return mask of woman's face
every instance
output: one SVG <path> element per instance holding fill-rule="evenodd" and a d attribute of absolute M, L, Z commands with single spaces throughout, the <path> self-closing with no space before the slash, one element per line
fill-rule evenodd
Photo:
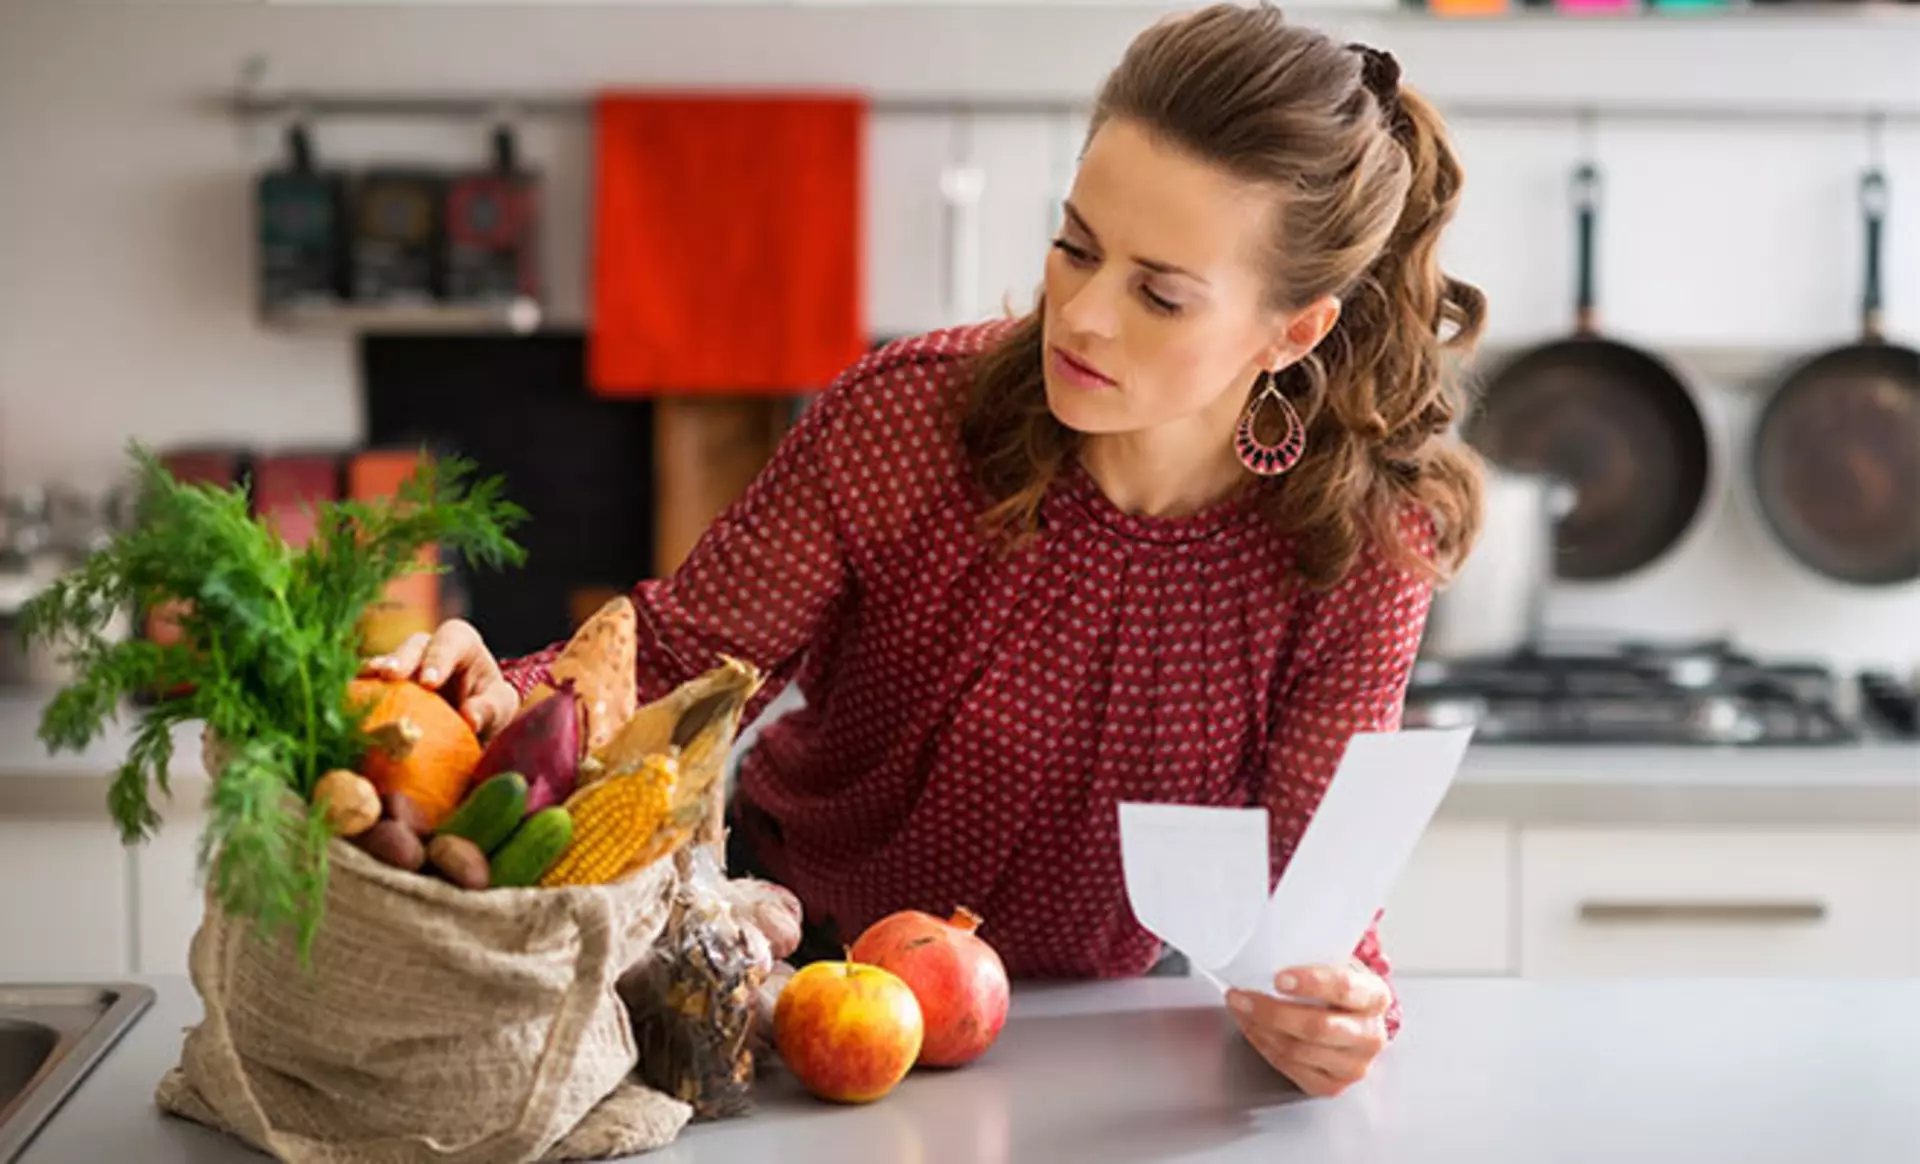
<path fill-rule="evenodd" d="M 1297 359 L 1330 325 L 1330 301 L 1288 317 L 1266 306 L 1260 265 L 1270 246 L 1272 194 L 1163 144 L 1134 123 L 1116 120 L 1104 124 L 1089 143 L 1067 201 L 1064 224 L 1047 259 L 1044 286 L 1045 385 L 1050 408 L 1063 425 L 1086 434 L 1113 434 L 1192 424 L 1209 433 L 1230 431 L 1255 373 Z"/>

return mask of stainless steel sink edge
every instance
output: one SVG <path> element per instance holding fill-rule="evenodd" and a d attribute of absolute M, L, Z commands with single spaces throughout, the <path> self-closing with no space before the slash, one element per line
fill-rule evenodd
<path fill-rule="evenodd" d="M 70 1043 L 63 1040 L 45 1070 L 36 1076 L 23 1095 L 23 1101 L 0 1122 L 0 1164 L 11 1164 L 157 999 L 153 988 L 133 982 L 0 983 L 0 1013 L 31 1014 L 31 1005 L 10 1004 L 10 999 L 41 992 L 56 996 L 82 989 L 113 999 Z"/>

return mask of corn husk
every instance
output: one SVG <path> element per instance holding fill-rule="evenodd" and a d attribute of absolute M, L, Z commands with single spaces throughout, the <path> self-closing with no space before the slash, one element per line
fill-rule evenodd
<path fill-rule="evenodd" d="M 676 808 L 696 801 L 704 806 L 691 838 L 696 843 L 718 847 L 724 838 L 724 766 L 737 737 L 746 706 L 765 681 L 761 672 L 750 663 L 724 656 L 721 664 L 635 712 L 605 745 L 593 751 L 583 769 L 582 780 L 603 779 L 642 767 L 650 757 L 665 753 L 675 754 L 680 772 L 674 800 Z"/>

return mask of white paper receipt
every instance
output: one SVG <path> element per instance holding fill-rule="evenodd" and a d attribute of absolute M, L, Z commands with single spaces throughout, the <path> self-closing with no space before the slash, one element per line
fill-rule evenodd
<path fill-rule="evenodd" d="M 1219 986 L 1273 993 L 1274 974 L 1289 966 L 1346 963 L 1384 902 L 1457 773 L 1471 735 L 1471 728 L 1407 730 L 1354 735 L 1278 886 L 1268 896 L 1268 814 L 1264 808 L 1226 808 L 1130 802 L 1118 806 L 1125 885 L 1134 914 L 1146 928 L 1188 957 L 1196 970 Z"/>

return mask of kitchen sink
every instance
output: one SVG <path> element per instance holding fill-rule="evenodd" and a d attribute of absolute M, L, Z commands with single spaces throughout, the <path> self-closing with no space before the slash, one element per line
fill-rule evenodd
<path fill-rule="evenodd" d="M 12 1162 L 36 1133 L 154 1001 L 154 991 L 138 984 L 0 984 L 0 1164 Z"/>

